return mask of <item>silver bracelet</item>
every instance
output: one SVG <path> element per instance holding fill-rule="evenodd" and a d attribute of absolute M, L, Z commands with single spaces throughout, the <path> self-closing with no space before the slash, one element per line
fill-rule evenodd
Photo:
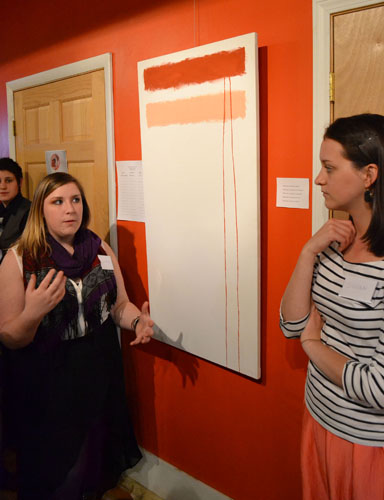
<path fill-rule="evenodd" d="M 140 315 L 138 316 L 132 320 L 131 325 L 131 330 L 136 331 L 136 327 L 140 319 Z"/>

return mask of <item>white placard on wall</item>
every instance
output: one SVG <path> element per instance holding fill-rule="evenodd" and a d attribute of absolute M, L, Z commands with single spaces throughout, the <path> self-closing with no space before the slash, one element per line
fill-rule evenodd
<path fill-rule="evenodd" d="M 145 222 L 144 196 L 143 189 L 142 161 L 116 161 L 117 176 L 118 184 L 118 213 L 117 218 L 120 220 L 126 220 L 140 222 Z"/>
<path fill-rule="evenodd" d="M 309 208 L 309 178 L 277 178 L 276 207 L 281 207 L 307 209 Z"/>

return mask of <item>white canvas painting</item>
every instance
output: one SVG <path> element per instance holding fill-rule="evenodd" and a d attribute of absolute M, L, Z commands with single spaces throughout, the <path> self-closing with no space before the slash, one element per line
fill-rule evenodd
<path fill-rule="evenodd" d="M 138 63 L 138 70 L 147 250 L 151 315 L 156 323 L 158 339 L 213 362 L 255 378 L 260 378 L 260 303 L 259 148 L 257 35 L 253 33 L 144 61 Z"/>

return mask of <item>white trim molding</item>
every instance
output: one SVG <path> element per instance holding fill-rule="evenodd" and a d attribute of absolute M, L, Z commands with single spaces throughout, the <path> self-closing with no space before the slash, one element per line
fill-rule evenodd
<path fill-rule="evenodd" d="M 378 3 L 378 0 L 313 0 L 313 181 L 319 170 L 319 152 L 325 128 L 330 123 L 329 84 L 330 60 L 330 20 L 332 14 L 358 8 L 374 5 Z M 312 233 L 316 232 L 328 219 L 328 211 L 325 206 L 323 198 L 319 189 L 313 188 L 312 193 Z"/>
<path fill-rule="evenodd" d="M 90 58 L 70 64 L 65 65 L 12 81 L 6 83 L 8 120 L 9 153 L 11 158 L 16 159 L 16 146 L 13 134 L 14 106 L 13 92 L 27 88 L 37 86 L 93 71 L 100 69 L 104 70 L 106 108 L 107 157 L 108 165 L 108 187 L 109 209 L 110 243 L 116 254 L 117 252 L 116 201 L 115 155 L 114 138 L 113 97 L 112 66 L 112 54 L 107 53 Z"/>
<path fill-rule="evenodd" d="M 142 460 L 133 468 L 126 471 L 123 475 L 123 482 L 125 477 L 132 478 L 143 486 L 157 495 L 161 498 L 169 500 L 231 500 L 231 498 L 221 493 L 154 455 L 146 450 L 141 448 L 143 456 Z"/>

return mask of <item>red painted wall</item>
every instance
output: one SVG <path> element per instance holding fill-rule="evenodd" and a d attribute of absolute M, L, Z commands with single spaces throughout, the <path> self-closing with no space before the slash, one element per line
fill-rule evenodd
<path fill-rule="evenodd" d="M 299 444 L 306 360 L 297 344 L 285 340 L 278 327 L 278 312 L 280 298 L 301 246 L 310 235 L 310 210 L 281 209 L 275 207 L 276 177 L 311 177 L 312 119 L 312 37 L 311 0 L 276 0 L 272 3 L 261 0 L 176 0 L 128 2 L 124 0 L 94 1 L 68 0 L 62 4 L 40 0 L 29 2 L 14 0 L 3 4 L 0 8 L 3 25 L 0 33 L 0 156 L 8 155 L 7 120 L 5 82 L 106 52 L 113 53 L 116 160 L 135 160 L 141 157 L 136 61 L 192 47 L 194 43 L 203 44 L 255 31 L 259 34 L 261 143 L 262 324 L 262 380 L 256 381 L 155 341 L 145 348 L 129 348 L 128 335 L 122 339 L 130 397 L 135 404 L 134 418 L 140 443 L 148 450 L 236 500 L 280 500 L 284 498 L 300 499 Z M 119 255 L 130 298 L 139 305 L 146 296 L 147 283 L 144 224 L 119 222 Z"/>

